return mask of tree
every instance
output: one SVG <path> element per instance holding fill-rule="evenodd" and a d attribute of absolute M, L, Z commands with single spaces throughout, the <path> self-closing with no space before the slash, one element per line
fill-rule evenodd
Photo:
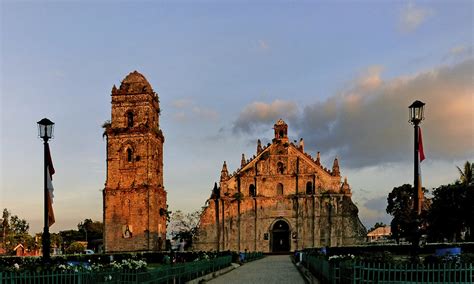
<path fill-rule="evenodd" d="M 185 249 L 191 246 L 193 237 L 195 236 L 197 232 L 200 215 L 200 211 L 196 211 L 191 213 L 186 214 L 179 210 L 177 210 L 171 214 L 169 226 L 168 226 L 171 236 L 173 240 L 184 240 L 186 243 Z"/>
<path fill-rule="evenodd" d="M 73 242 L 67 247 L 66 252 L 67 254 L 71 254 L 80 253 L 84 251 L 85 249 L 84 245 L 79 242 Z"/>
<path fill-rule="evenodd" d="M 12 253 L 14 247 L 18 244 L 22 244 L 28 248 L 32 248 L 34 245 L 34 240 L 32 236 L 30 236 L 28 232 L 29 228 L 29 223 L 25 220 L 20 218 L 16 215 L 12 215 L 7 208 L 4 208 L 2 216 L 2 221 L 0 225 L 2 234 L 2 243 L 5 249 L 8 253 Z"/>
<path fill-rule="evenodd" d="M 51 247 L 62 248 L 63 240 L 60 234 L 58 233 L 51 233 L 50 237 Z"/>
<path fill-rule="evenodd" d="M 474 185 L 458 181 L 454 184 L 444 185 L 434 189 L 432 203 L 428 216 L 429 225 L 428 230 L 428 235 L 431 241 L 442 241 L 445 239 L 455 242 L 461 240 L 473 240 L 472 234 L 474 227 Z"/>
<path fill-rule="evenodd" d="M 63 230 L 65 231 L 60 231 L 59 234 L 61 237 L 63 242 L 63 246 L 66 248 L 70 246 L 73 242 L 78 241 L 83 241 L 84 239 L 84 237 L 82 233 L 77 230 Z"/>
<path fill-rule="evenodd" d="M 413 199 L 412 197 L 414 192 L 413 187 L 409 184 L 405 184 L 398 187 L 393 188 L 392 192 L 388 196 L 387 200 L 388 204 L 386 210 L 387 213 L 393 216 L 391 223 L 391 229 L 392 237 L 396 239 L 397 243 L 399 243 L 400 239 L 403 238 L 411 239 L 412 234 L 414 231 L 414 225 L 415 217 L 413 213 Z"/>
<path fill-rule="evenodd" d="M 90 219 L 85 219 L 85 220 L 77 225 L 79 232 L 85 237 L 82 239 L 89 241 L 103 238 L 103 223 L 99 221 L 94 221 Z"/>
<path fill-rule="evenodd" d="M 460 180 L 462 184 L 466 185 L 470 184 L 474 182 L 473 177 L 473 173 L 474 163 L 470 163 L 469 161 L 466 161 L 464 165 L 464 170 L 463 170 L 457 166 L 457 168 L 460 174 Z"/>
<path fill-rule="evenodd" d="M 2 243 L 4 247 L 6 247 L 6 243 L 5 245 L 7 234 L 9 231 L 9 220 L 10 212 L 5 208 L 4 208 L 2 216 L 1 230 L 2 232 Z"/>
<path fill-rule="evenodd" d="M 29 224 L 26 220 L 22 219 L 21 219 L 16 215 L 12 215 L 10 218 L 10 225 L 11 233 L 18 235 L 23 234 L 27 234 L 29 229 Z"/>

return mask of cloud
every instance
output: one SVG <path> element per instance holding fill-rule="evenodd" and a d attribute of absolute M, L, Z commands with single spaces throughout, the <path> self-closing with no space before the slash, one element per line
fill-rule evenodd
<path fill-rule="evenodd" d="M 444 61 L 449 60 L 451 59 L 455 61 L 458 60 L 464 60 L 468 58 L 472 58 L 473 54 L 473 46 L 459 45 L 452 47 L 443 59 Z"/>
<path fill-rule="evenodd" d="M 457 45 L 459 46 L 456 46 L 450 49 L 450 54 L 456 55 L 465 53 L 467 49 L 466 46 L 462 45 Z"/>
<path fill-rule="evenodd" d="M 363 89 L 372 89 L 377 87 L 382 83 L 381 76 L 380 77 L 382 70 L 383 72 L 383 67 L 378 65 L 374 65 L 367 68 L 362 74 L 356 81 L 356 85 Z"/>
<path fill-rule="evenodd" d="M 356 80 L 352 87 L 333 96 L 325 101 L 306 106 L 298 117 L 299 136 L 304 137 L 306 149 L 324 152 L 334 152 L 344 160 L 345 165 L 356 168 L 393 162 L 410 161 L 413 141 L 413 129 L 408 122 L 408 107 L 416 98 L 426 103 L 425 112 L 426 120 L 421 124 L 426 155 L 430 159 L 450 159 L 469 158 L 474 155 L 474 117 L 471 110 L 474 109 L 472 75 L 474 68 L 474 59 L 469 59 L 451 66 L 445 66 L 412 76 L 406 76 L 384 81 L 378 77 L 377 72 L 368 72 L 367 80 Z"/>
<path fill-rule="evenodd" d="M 218 113 L 215 111 L 211 109 L 204 108 L 196 106 L 195 105 L 192 109 L 192 112 L 197 116 L 201 118 L 205 118 L 211 120 L 216 120 L 218 117 Z"/>
<path fill-rule="evenodd" d="M 171 105 L 179 111 L 173 114 L 173 120 L 180 122 L 186 122 L 196 117 L 203 119 L 214 120 L 218 119 L 219 115 L 217 111 L 209 108 L 205 108 L 197 105 L 190 99 L 179 99 L 172 102 Z"/>
<path fill-rule="evenodd" d="M 433 10 L 425 8 L 417 7 L 412 3 L 408 3 L 407 6 L 402 9 L 399 18 L 399 26 L 402 32 L 412 32 L 418 28 L 422 23 L 426 21 L 427 18 L 433 15 Z"/>
<path fill-rule="evenodd" d="M 259 40 L 258 43 L 259 43 L 259 47 L 260 49 L 265 50 L 269 49 L 269 46 L 267 42 L 263 40 Z"/>
<path fill-rule="evenodd" d="M 382 196 L 366 198 L 360 199 L 361 195 L 359 192 L 353 191 L 353 199 L 355 203 L 359 210 L 359 217 L 362 222 L 367 229 L 371 228 L 376 222 L 381 222 L 389 225 L 391 221 L 392 217 L 386 213 L 387 200 L 387 196 Z"/>
<path fill-rule="evenodd" d="M 176 112 L 178 113 L 174 113 L 173 116 L 172 116 L 175 121 L 180 122 L 186 122 L 188 120 L 187 117 L 186 113 L 182 112 Z"/>
<path fill-rule="evenodd" d="M 254 102 L 245 107 L 234 122 L 232 132 L 252 134 L 263 129 L 268 129 L 280 118 L 286 120 L 297 136 L 305 138 L 305 147 L 309 153 L 319 151 L 324 155 L 337 155 L 344 166 L 351 169 L 358 169 L 395 163 L 406 163 L 411 161 L 413 148 L 413 128 L 408 121 L 408 107 L 414 100 L 420 100 L 426 103 L 425 110 L 426 119 L 421 123 L 425 151 L 428 161 L 450 161 L 474 158 L 474 103 L 472 78 L 474 67 L 474 59 L 470 58 L 450 65 L 440 66 L 427 71 L 412 75 L 404 75 L 386 80 L 381 77 L 382 66 L 371 66 L 354 79 L 348 87 L 325 100 L 299 107 L 292 101 L 276 100 L 270 103 Z"/>
<path fill-rule="evenodd" d="M 186 108 L 192 105 L 193 103 L 191 99 L 183 98 L 185 99 L 180 99 L 176 100 L 171 103 L 172 106 L 179 109 Z"/>
<path fill-rule="evenodd" d="M 244 108 L 237 119 L 234 123 L 233 128 L 233 132 L 242 132 L 251 133 L 260 126 L 267 125 L 272 125 L 280 118 L 287 120 L 293 119 L 296 117 L 298 110 L 296 104 L 293 102 L 280 100 L 276 100 L 271 103 L 258 102 L 254 102 Z"/>

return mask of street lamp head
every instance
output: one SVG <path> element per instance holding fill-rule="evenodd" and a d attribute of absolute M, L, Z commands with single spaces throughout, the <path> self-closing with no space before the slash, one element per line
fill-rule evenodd
<path fill-rule="evenodd" d="M 409 121 L 411 124 L 416 125 L 420 123 L 424 118 L 424 105 L 426 104 L 418 100 L 414 101 L 409 107 Z"/>
<path fill-rule="evenodd" d="M 43 139 L 45 142 L 52 138 L 53 136 L 54 123 L 48 119 L 47 118 L 43 118 L 43 119 L 37 122 L 38 126 L 38 129 L 39 137 Z"/>

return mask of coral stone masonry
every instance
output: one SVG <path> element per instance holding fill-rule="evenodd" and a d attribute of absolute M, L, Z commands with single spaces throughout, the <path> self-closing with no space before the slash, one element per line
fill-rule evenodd
<path fill-rule="evenodd" d="M 160 109 L 158 96 L 144 76 L 135 70 L 123 80 L 119 88 L 114 85 L 112 89 L 112 106 L 111 121 L 104 124 L 107 141 L 107 173 L 105 187 L 103 192 L 104 216 L 104 244 L 106 252 L 131 251 L 155 251 L 164 249 L 166 237 L 166 193 L 163 182 L 163 149 L 164 137 L 159 126 Z"/>
<path fill-rule="evenodd" d="M 241 166 L 233 175 L 229 173 L 225 161 L 221 170 L 220 187 L 216 184 L 201 216 L 198 234 L 194 242 L 194 250 L 224 250 L 276 252 L 297 250 L 309 247 L 354 245 L 365 241 L 366 230 L 358 217 L 358 210 L 351 198 L 351 190 L 347 179 L 341 180 L 339 162 L 336 157 L 331 170 L 321 165 L 319 151 L 315 159 L 305 152 L 303 139 L 294 143 L 290 142 L 288 136 L 288 125 L 281 119 L 274 124 L 275 136 L 271 143 L 264 147 L 258 139 L 255 155 L 248 160 L 242 153 Z"/>

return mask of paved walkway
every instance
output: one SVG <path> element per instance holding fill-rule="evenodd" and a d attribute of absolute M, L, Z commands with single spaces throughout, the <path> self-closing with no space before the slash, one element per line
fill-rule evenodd
<path fill-rule="evenodd" d="M 214 284 L 229 284 L 236 283 L 243 284 L 241 283 L 249 284 L 253 283 L 264 284 L 282 283 L 301 284 L 305 283 L 302 277 L 290 259 L 289 255 L 278 255 L 274 256 L 267 256 L 262 259 L 247 263 L 231 271 L 208 282 Z"/>

